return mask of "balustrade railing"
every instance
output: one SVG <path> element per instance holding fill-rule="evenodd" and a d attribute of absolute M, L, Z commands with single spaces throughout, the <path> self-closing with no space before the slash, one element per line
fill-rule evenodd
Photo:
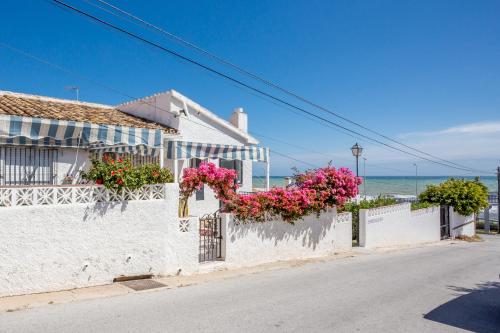
<path fill-rule="evenodd" d="M 163 184 L 147 185 L 135 190 L 123 189 L 121 191 L 109 190 L 100 185 L 61 186 L 33 187 L 4 187 L 0 188 L 0 207 L 52 205 L 57 205 L 86 203 L 109 202 L 136 200 L 158 200 L 165 199 L 165 188 Z"/>

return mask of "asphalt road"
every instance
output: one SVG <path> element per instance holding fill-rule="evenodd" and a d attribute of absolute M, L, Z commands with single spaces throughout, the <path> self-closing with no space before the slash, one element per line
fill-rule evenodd
<path fill-rule="evenodd" d="M 365 255 L 281 270 L 270 271 L 224 280 L 214 281 L 188 287 L 131 294 L 124 296 L 48 306 L 33 309 L 0 314 L 0 332 L 258 332 L 454 332 L 466 330 L 477 332 L 500 332 L 500 237 L 491 236 L 481 243 L 463 243 Z"/>

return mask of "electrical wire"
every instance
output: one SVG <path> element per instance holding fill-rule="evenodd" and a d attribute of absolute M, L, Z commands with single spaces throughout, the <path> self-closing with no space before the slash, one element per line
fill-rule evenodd
<path fill-rule="evenodd" d="M 139 98 L 132 96 L 114 88 L 91 79 L 77 73 L 73 71 L 53 63 L 41 58 L 37 57 L 22 50 L 14 47 L 10 45 L 0 42 L 0 47 L 3 47 L 19 53 L 42 63 L 48 65 L 64 72 L 78 77 L 82 79 L 100 86 L 133 100 L 138 100 Z M 290 156 L 283 153 L 278 152 L 271 149 L 271 153 L 275 153 L 281 156 L 312 167 L 318 168 L 319 166 L 310 163 Z M 186 117 L 185 119 L 193 123 L 213 131 L 219 132 L 219 130 L 198 122 L 190 118 Z M 158 110 L 168 112 L 167 110 L 157 106 L 151 103 L 145 101 L 142 103 L 150 106 L 158 108 Z M 278 140 L 282 142 L 284 141 Z"/>
<path fill-rule="evenodd" d="M 138 97 L 128 94 L 120 90 L 80 74 L 74 71 L 39 57 L 20 49 L 2 42 L 0 42 L 0 46 L 13 52 L 17 53 L 41 63 L 50 67 L 52 67 L 62 72 L 86 81 L 118 94 L 132 100 L 138 100 Z M 308 149 L 298 145 L 294 145 L 281 140 L 253 132 L 252 131 L 251 135 L 262 137 L 293 147 L 304 150 L 308 152 L 314 152 L 329 158 L 331 157 L 321 152 Z M 277 152 L 282 155 L 281 156 L 312 167 L 317 167 L 319 166 L 301 160 L 282 153 Z M 189 121 L 200 126 L 213 131 L 219 131 L 214 128 L 198 122 L 190 118 L 183 118 Z M 406 173 L 407 171 L 382 166 L 378 166 L 375 164 L 370 163 L 370 166 L 375 166 L 379 168 L 395 171 Z M 147 101 L 143 100 L 142 103 L 150 106 L 162 111 L 169 112 L 167 110 Z M 274 152 L 273 148 L 270 152 Z"/>
<path fill-rule="evenodd" d="M 351 124 L 377 135 L 387 140 L 417 152 L 449 164 L 472 170 L 470 167 L 459 164 L 428 153 L 397 140 L 377 131 L 371 129 L 336 112 L 332 111 L 327 108 L 281 86 L 274 82 L 269 80 L 227 60 L 203 48 L 157 26 L 137 16 L 103 0 L 95 0 L 100 3 L 142 24 L 151 29 L 161 33 L 172 39 L 197 51 L 207 56 L 224 65 L 228 66 L 241 73 L 250 77 L 301 101 Z M 124 19 L 123 17 L 111 11 L 92 3 L 90 0 L 84 0 L 88 3 L 117 17 Z"/>
<path fill-rule="evenodd" d="M 140 41 L 148 45 L 152 46 L 208 71 L 240 85 L 248 89 L 256 92 L 311 116 L 320 120 L 326 122 L 374 142 L 384 145 L 386 147 L 403 153 L 426 161 L 462 171 L 473 172 L 477 171 L 481 173 L 485 173 L 489 174 L 491 172 L 460 167 L 429 159 L 390 145 L 377 139 L 375 139 L 336 123 L 293 104 L 259 89 L 221 72 L 181 54 L 133 33 L 110 23 L 95 16 L 59 0 L 51 0 L 60 5 L 92 20 Z"/>

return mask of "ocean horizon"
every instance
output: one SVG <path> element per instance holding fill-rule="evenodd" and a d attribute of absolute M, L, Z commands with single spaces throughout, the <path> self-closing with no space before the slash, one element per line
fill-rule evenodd
<path fill-rule="evenodd" d="M 472 176 L 418 176 L 416 181 L 416 176 L 366 176 L 363 184 L 359 188 L 361 194 L 372 195 L 397 194 L 406 195 L 415 195 L 417 186 L 418 193 L 424 191 L 427 185 L 434 184 L 438 184 L 450 178 L 460 178 L 472 180 L 476 177 Z M 487 186 L 490 192 L 497 192 L 497 178 L 494 176 L 482 176 L 480 178 L 481 182 Z M 281 187 L 285 185 L 285 178 L 290 176 L 270 176 L 270 187 Z M 265 176 L 253 176 L 253 184 L 254 188 L 261 188 L 265 187 Z"/>

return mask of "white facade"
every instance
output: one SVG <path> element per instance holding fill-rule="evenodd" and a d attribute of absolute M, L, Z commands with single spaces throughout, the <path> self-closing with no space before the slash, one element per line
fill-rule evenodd
<path fill-rule="evenodd" d="M 198 217 L 178 218 L 178 184 L 148 185 L 140 190 L 109 191 L 101 186 L 81 186 L 0 188 L 0 218 L 1 222 L 0 245 L 0 297 L 87 287 L 112 283 L 114 279 L 124 276 L 150 275 L 157 276 L 198 273 L 212 266 L 200 262 L 199 256 L 201 249 L 200 222 Z M 223 214 L 222 228 L 222 261 L 215 261 L 217 267 L 239 267 L 277 261 L 310 258 L 332 254 L 336 250 L 347 250 L 351 248 L 351 213 L 336 214 L 334 209 L 319 216 L 313 215 L 304 218 L 293 225 L 279 220 L 260 223 L 235 223 L 230 214 Z"/>
<path fill-rule="evenodd" d="M 174 139 L 191 142 L 230 145 L 254 145 L 259 142 L 248 134 L 248 115 L 240 108 L 235 109 L 229 121 L 224 120 L 192 100 L 175 91 L 171 90 L 120 105 L 116 108 L 122 111 L 136 116 L 154 121 L 178 130 L 179 135 Z M 189 199 L 189 209 L 191 214 L 200 216 L 209 213 L 213 213 L 219 209 L 219 201 L 215 198 L 211 189 L 205 186 L 204 200 L 197 200 L 194 196 Z M 253 171 L 253 162 L 246 159 L 243 163 L 243 178 L 240 187 L 240 191 L 249 192 L 253 191 L 252 177 Z M 189 166 L 189 160 L 170 160 L 165 157 L 164 165 L 173 171 L 177 182 L 181 181 L 183 169 Z M 219 166 L 219 159 L 210 159 L 209 161 Z"/>
<path fill-rule="evenodd" d="M 412 211 L 410 202 L 401 204 L 381 207 L 370 209 L 361 209 L 359 213 L 359 225 L 360 247 L 379 247 L 405 245 L 439 241 L 440 239 L 440 211 L 439 207 L 433 207 Z"/>
<path fill-rule="evenodd" d="M 91 166 L 90 153 L 87 151 L 82 149 L 64 148 L 58 148 L 58 159 L 56 162 L 55 170 L 56 174 L 56 184 L 62 184 L 65 177 L 68 176 L 74 177 L 76 182 L 79 178 L 82 171 L 87 171 Z"/>
<path fill-rule="evenodd" d="M 277 220 L 260 223 L 242 223 L 235 222 L 231 214 L 223 214 L 222 227 L 226 238 L 223 253 L 225 267 L 236 267 L 249 266 L 282 260 L 303 259 L 325 256 L 332 254 L 337 250 L 349 250 L 352 246 L 352 222 L 350 213 L 337 215 L 336 209 L 321 214 L 318 218 L 315 214 L 306 217 L 292 224 Z"/>
<path fill-rule="evenodd" d="M 115 277 L 149 274 L 156 275 L 168 275 L 180 273 L 191 273 L 197 271 L 199 241 L 198 236 L 197 219 L 190 221 L 186 231 L 181 231 L 179 218 L 177 218 L 178 200 L 178 184 L 165 184 L 164 189 L 164 198 L 156 200 L 137 200 L 91 203 L 76 203 L 62 204 L 58 203 L 41 205 L 41 201 L 29 202 L 36 205 L 13 207 L 0 207 L 1 224 L 0 243 L 0 297 L 4 296 L 51 291 L 99 285 L 111 283 Z M 69 200 L 80 200 L 73 195 Z"/>

